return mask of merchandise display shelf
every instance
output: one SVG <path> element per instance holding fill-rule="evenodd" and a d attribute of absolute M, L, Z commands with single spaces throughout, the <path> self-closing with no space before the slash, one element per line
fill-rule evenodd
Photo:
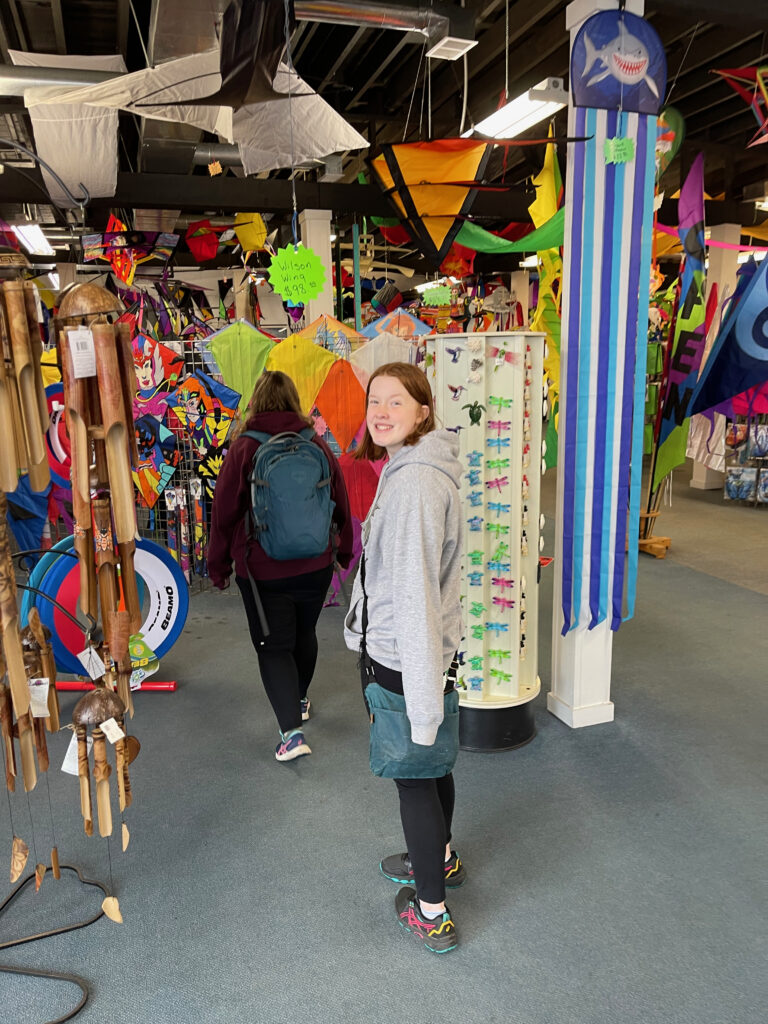
<path fill-rule="evenodd" d="M 526 332 L 459 334 L 427 338 L 427 372 L 435 395 L 437 415 L 442 425 L 458 433 L 462 471 L 461 489 L 464 551 L 461 593 L 465 635 L 460 646 L 458 682 L 461 708 L 461 744 L 465 749 L 486 750 L 511 749 L 528 741 L 536 734 L 530 703 L 539 692 L 538 665 L 538 562 L 541 536 L 540 485 L 542 466 L 543 386 L 544 335 Z"/>

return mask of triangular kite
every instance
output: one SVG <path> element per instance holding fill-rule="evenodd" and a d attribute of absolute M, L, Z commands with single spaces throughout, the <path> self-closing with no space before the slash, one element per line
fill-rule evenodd
<path fill-rule="evenodd" d="M 263 370 L 275 342 L 248 323 L 239 321 L 221 329 L 209 339 L 207 344 L 219 368 L 225 383 L 241 394 L 240 411 L 245 412 L 256 382 Z"/>
<path fill-rule="evenodd" d="M 437 269 L 447 254 L 470 210 L 492 149 L 487 142 L 468 139 L 443 139 L 434 141 L 405 144 L 382 144 L 382 153 L 373 160 L 372 166 L 381 186 L 390 196 L 430 265 Z"/>

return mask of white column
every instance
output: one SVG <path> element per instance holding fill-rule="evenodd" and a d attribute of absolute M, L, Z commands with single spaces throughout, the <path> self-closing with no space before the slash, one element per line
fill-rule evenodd
<path fill-rule="evenodd" d="M 324 286 L 317 298 L 309 301 L 305 309 L 305 322 L 309 324 L 321 315 L 334 315 L 333 296 L 333 266 L 330 236 L 331 232 L 331 211 L 310 209 L 299 214 L 301 241 L 305 248 L 312 249 L 321 261 L 326 273 Z"/>
<path fill-rule="evenodd" d="M 733 294 L 736 286 L 738 263 L 738 251 L 713 246 L 708 249 L 707 292 L 716 284 L 718 291 L 718 305 L 721 306 L 725 298 Z M 724 483 L 724 473 L 710 468 L 702 463 L 694 461 L 692 477 L 690 484 L 691 488 L 707 490 L 722 490 Z M 711 227 L 710 241 L 719 241 L 738 245 L 740 241 L 741 227 L 736 224 L 722 224 Z M 713 452 L 717 446 L 724 448 L 725 421 L 718 416 L 712 438 L 708 443 Z M 710 333 L 702 362 L 703 367 L 717 332 L 713 329 Z"/>
<path fill-rule="evenodd" d="M 547 709 L 572 728 L 613 721 L 614 706 L 610 699 L 610 691 L 613 636 L 608 619 L 590 630 L 579 629 L 562 636 L 561 631 L 563 623 L 561 573 L 563 553 L 563 511 L 564 465 L 562 458 L 558 460 L 555 526 L 555 581 L 553 601 L 551 690 L 547 695 Z M 573 0 L 566 9 L 566 26 L 570 34 L 571 49 L 583 21 L 599 11 L 618 9 L 619 0 Z M 567 345 L 580 343 L 578 338 L 568 339 L 565 330 L 561 337 L 561 367 L 567 366 Z M 640 17 L 644 11 L 644 0 L 627 0 L 624 9 Z M 568 397 L 562 373 L 559 418 L 563 424 Z M 564 251 L 564 275 L 568 273 L 569 253 L 567 247 Z M 569 105 L 569 125 L 572 121 L 572 107 Z M 580 400 L 591 403 L 590 397 L 585 395 Z M 582 302 L 589 302 L 589 298 L 582 295 Z M 571 201 L 566 189 L 566 202 Z"/>

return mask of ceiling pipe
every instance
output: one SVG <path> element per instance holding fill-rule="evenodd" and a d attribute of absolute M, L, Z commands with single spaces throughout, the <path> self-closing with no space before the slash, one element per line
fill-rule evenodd
<path fill-rule="evenodd" d="M 21 96 L 26 89 L 45 87 L 81 87 L 99 83 L 122 76 L 123 72 L 111 72 L 91 70 L 0 65 L 0 96 Z"/>
<path fill-rule="evenodd" d="M 297 20 L 301 20 L 405 31 L 414 31 L 430 38 L 434 34 L 444 35 L 449 25 L 449 16 L 432 7 L 382 4 L 371 2 L 351 2 L 347 0 L 295 0 L 294 9 Z"/>

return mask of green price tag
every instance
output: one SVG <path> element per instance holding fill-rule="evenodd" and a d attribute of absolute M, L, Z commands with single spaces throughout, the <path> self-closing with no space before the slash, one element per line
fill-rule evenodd
<path fill-rule="evenodd" d="M 635 147 L 634 142 L 631 138 L 617 137 L 605 140 L 604 147 L 604 156 L 606 164 L 622 164 L 627 163 L 633 160 L 635 156 Z"/>
<path fill-rule="evenodd" d="M 292 244 L 279 250 L 272 258 L 269 271 L 270 283 L 276 292 L 280 294 L 284 300 L 293 304 L 304 303 L 318 296 L 325 282 L 326 274 L 320 258 L 311 249 L 307 249 L 300 245 L 296 250 Z"/>
<path fill-rule="evenodd" d="M 438 286 L 428 289 L 424 292 L 422 298 L 425 304 L 434 306 L 449 305 L 451 301 L 451 288 L 448 286 Z"/>

